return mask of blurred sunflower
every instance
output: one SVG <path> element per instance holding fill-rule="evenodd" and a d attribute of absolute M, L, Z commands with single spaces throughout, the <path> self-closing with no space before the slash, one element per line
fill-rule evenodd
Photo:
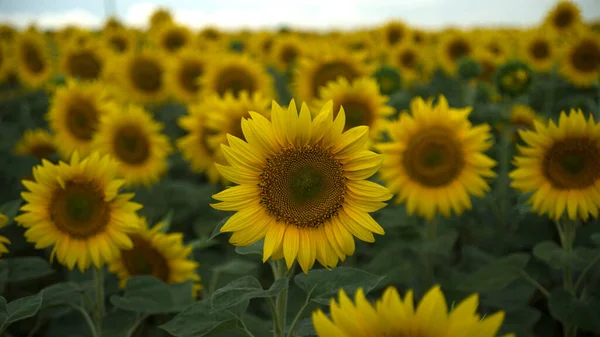
<path fill-rule="evenodd" d="M 121 87 L 132 99 L 141 103 L 157 103 L 163 101 L 168 96 L 168 89 L 166 81 L 166 74 L 167 70 L 166 59 L 163 54 L 149 49 L 145 49 L 135 53 L 127 54 L 121 59 L 114 63 L 113 73 L 118 73 L 117 79 L 120 83 Z"/>
<path fill-rule="evenodd" d="M 189 104 L 193 102 L 199 98 L 201 92 L 200 79 L 205 72 L 210 61 L 210 58 L 194 49 L 190 48 L 185 48 L 171 58 L 166 77 L 167 85 L 175 97 L 180 101 L 184 103 Z"/>
<path fill-rule="evenodd" d="M 118 257 L 120 249 L 132 247 L 132 242 L 126 233 L 134 232 L 139 225 L 136 221 L 135 212 L 142 206 L 130 201 L 134 194 L 119 194 L 118 192 L 124 181 L 115 179 L 118 165 L 107 156 L 101 157 L 96 153 L 82 160 L 76 152 L 69 163 L 62 162 L 57 166 L 45 160 L 33 169 L 34 181 L 23 180 L 23 184 L 29 190 L 20 194 L 27 203 L 21 207 L 22 214 L 14 218 L 18 223 L 27 229 L 24 234 L 28 242 L 35 243 L 35 249 L 42 249 L 53 246 L 50 256 L 51 261 L 56 256 L 59 262 L 72 270 L 76 264 L 81 272 L 92 264 L 98 268 Z"/>
<path fill-rule="evenodd" d="M 542 116 L 538 115 L 535 110 L 530 107 L 526 105 L 519 104 L 515 104 L 511 110 L 511 114 L 509 122 L 511 126 L 518 129 L 535 130 L 535 122 L 544 122 L 545 120 Z"/>
<path fill-rule="evenodd" d="M 2 23 L 0 25 L 0 41 L 8 43 L 13 43 L 16 38 L 18 34 L 16 28 L 8 24 Z"/>
<path fill-rule="evenodd" d="M 356 52 L 367 53 L 369 57 L 374 57 L 375 43 L 371 35 L 367 32 L 354 32 L 356 33 L 346 34 L 343 37 L 342 43 L 346 46 L 349 51 Z"/>
<path fill-rule="evenodd" d="M 381 140 L 382 133 L 385 128 L 387 118 L 394 114 L 395 109 L 387 105 L 388 97 L 381 94 L 376 80 L 368 77 L 363 77 L 350 82 L 344 78 L 340 78 L 335 82 L 331 82 L 326 86 L 321 88 L 320 99 L 315 101 L 315 106 L 324 106 L 330 99 L 333 103 L 333 114 L 335 119 L 342 106 L 345 113 L 345 125 L 344 132 L 357 126 L 364 125 L 369 126 L 371 140 Z"/>
<path fill-rule="evenodd" d="M 547 214 L 551 219 L 559 220 L 564 214 L 571 220 L 582 219 L 586 222 L 590 214 L 594 218 L 598 218 L 600 203 L 600 193 L 598 189 L 600 182 L 600 123 L 595 123 L 592 115 L 586 120 L 581 110 L 571 110 L 569 115 L 562 112 L 557 125 L 552 121 L 545 125 L 539 122 L 535 122 L 535 130 L 526 130 L 520 131 L 520 136 L 527 145 L 519 148 L 521 155 L 514 158 L 515 170 L 510 173 L 512 181 L 511 186 L 525 193 L 534 193 L 528 201 L 535 212 L 542 215 Z"/>
<path fill-rule="evenodd" d="M 411 32 L 411 42 L 415 45 L 422 47 L 426 46 L 430 41 L 430 37 L 427 31 L 426 31 L 419 29 L 412 29 Z"/>
<path fill-rule="evenodd" d="M 411 37 L 411 33 L 409 28 L 404 22 L 398 21 L 391 21 L 380 28 L 380 32 L 381 38 L 383 42 L 387 48 L 393 48 L 402 44 L 408 41 Z"/>
<path fill-rule="evenodd" d="M 524 61 L 528 63 L 532 68 L 539 72 L 547 72 L 551 70 L 556 60 L 556 48 L 554 43 L 545 30 L 535 30 L 524 34 L 521 41 L 520 54 Z"/>
<path fill-rule="evenodd" d="M 128 185 L 143 185 L 148 186 L 158 181 L 162 175 L 166 172 L 168 167 L 166 159 L 172 150 L 168 137 L 160 133 L 162 125 L 154 121 L 151 115 L 141 107 L 134 105 L 128 105 L 125 111 L 115 110 L 102 116 L 91 147 L 102 154 L 108 154 L 118 162 L 119 173 L 126 181 Z"/>
<path fill-rule="evenodd" d="M 215 44 L 223 40 L 225 34 L 215 27 L 206 27 L 200 31 L 197 35 L 197 42 L 198 46 L 202 49 L 211 44 Z"/>
<path fill-rule="evenodd" d="M 9 239 L 3 236 L 0 236 L 0 257 L 4 254 L 8 253 L 9 251 L 6 245 L 11 243 Z M 0 214 L 0 229 L 4 227 L 8 223 L 9 219 L 8 218 L 5 214 L 1 213 Z"/>
<path fill-rule="evenodd" d="M 113 16 L 109 16 L 104 22 L 103 27 L 103 34 L 110 30 L 117 29 L 123 29 L 124 27 L 123 23 L 117 18 Z"/>
<path fill-rule="evenodd" d="M 173 23 L 169 23 L 161 26 L 155 34 L 154 38 L 157 46 L 167 54 L 173 54 L 183 48 L 191 46 L 193 41 L 193 36 L 191 32 L 187 27 Z"/>
<path fill-rule="evenodd" d="M 76 43 L 72 42 L 65 47 L 61 56 L 61 68 L 64 75 L 70 78 L 81 80 L 97 80 L 101 78 L 104 71 L 107 55 L 107 51 L 104 46 L 95 41 L 94 42 L 82 43 Z"/>
<path fill-rule="evenodd" d="M 439 286 L 435 286 L 426 293 L 415 308 L 412 290 L 409 290 L 402 300 L 394 287 L 388 287 L 384 292 L 382 297 L 373 306 L 365 296 L 363 289 L 359 288 L 356 293 L 354 303 L 343 290 L 339 291 L 339 303 L 332 298 L 330 304 L 331 320 L 319 309 L 312 314 L 313 325 L 319 337 L 352 337 L 391 336 L 426 336 L 465 337 L 496 337 L 506 314 L 501 311 L 482 318 L 476 311 L 478 304 L 478 295 L 474 294 L 452 307 L 449 311 L 444 295 Z M 516 337 L 513 333 L 502 337 Z"/>
<path fill-rule="evenodd" d="M 4 82 L 10 72 L 11 66 L 12 52 L 9 47 L 8 43 L 0 41 L 0 83 Z"/>
<path fill-rule="evenodd" d="M 440 96 L 438 104 L 434 106 L 431 101 L 425 102 L 419 97 L 411 102 L 410 113 L 401 114 L 399 120 L 390 126 L 388 132 L 392 141 L 378 146 L 385 156 L 380 175 L 392 192 L 398 193 L 396 203 L 405 203 L 409 214 L 416 212 L 429 221 L 439 212 L 446 217 L 451 217 L 451 211 L 458 215 L 471 206 L 470 194 L 481 198 L 490 188 L 485 178 L 492 178 L 496 174 L 491 170 L 497 163 L 483 153 L 492 146 L 490 128 L 487 124 L 474 126 L 467 120 L 472 107 L 458 109 L 450 108 L 444 96 Z"/>
<path fill-rule="evenodd" d="M 580 27 L 582 23 L 581 13 L 576 4 L 569 0 L 565 1 L 559 1 L 547 15 L 544 21 L 544 25 L 557 34 L 562 35 L 572 32 Z"/>
<path fill-rule="evenodd" d="M 249 94 L 253 94 L 256 92 L 262 92 L 266 97 L 274 97 L 274 88 L 273 81 L 271 77 L 261 64 L 245 55 L 225 54 L 214 56 L 200 80 L 202 90 L 204 97 L 215 94 L 223 97 L 228 91 L 235 96 L 239 96 L 241 92 L 245 91 Z"/>
<path fill-rule="evenodd" d="M 169 24 L 174 22 L 171 12 L 168 9 L 164 8 L 157 8 L 151 15 L 149 19 L 150 29 L 153 30 L 158 28 L 165 24 Z"/>
<path fill-rule="evenodd" d="M 450 32 L 444 35 L 438 46 L 438 52 L 439 62 L 443 70 L 450 75 L 455 75 L 457 70 L 457 61 L 462 58 L 471 56 L 474 51 L 474 47 L 472 42 L 467 35 L 458 31 Z"/>
<path fill-rule="evenodd" d="M 482 39 L 480 47 L 481 47 L 488 51 L 494 58 L 496 63 L 501 63 L 506 61 L 514 53 L 510 48 L 510 44 L 507 40 L 505 36 L 499 32 L 493 33 L 486 33 Z"/>
<path fill-rule="evenodd" d="M 120 257 L 112 261 L 109 265 L 109 270 L 118 276 L 120 287 L 124 288 L 129 278 L 133 276 L 144 275 L 151 275 L 166 283 L 182 283 L 190 280 L 194 281 L 194 290 L 197 291 L 201 289 L 200 277 L 195 273 L 199 263 L 192 260 L 192 246 L 183 246 L 183 233 L 165 233 L 161 231 L 165 224 L 159 223 L 149 229 L 146 219 L 142 217 L 138 219 L 139 225 L 139 230 L 128 235 L 133 243 L 133 247 L 121 248 Z"/>
<path fill-rule="evenodd" d="M 69 158 L 72 152 L 76 151 L 84 155 L 88 153 L 92 138 L 97 130 L 99 121 L 101 116 L 117 109 L 117 107 L 112 102 L 108 100 L 107 92 L 102 84 L 98 82 L 84 83 L 80 83 L 73 81 L 69 81 L 66 86 L 57 89 L 52 99 L 51 105 L 46 117 L 49 123 L 50 129 L 55 133 L 55 142 L 62 157 Z"/>
<path fill-rule="evenodd" d="M 292 99 L 286 112 L 273 101 L 270 121 L 262 115 L 250 112 L 251 119 L 242 119 L 242 128 L 246 141 L 233 136 L 228 137 L 228 145 L 220 145 L 230 166 L 216 165 L 220 173 L 229 180 L 240 185 L 229 188 L 213 196 L 219 203 L 211 205 L 216 209 L 237 212 L 221 227 L 221 232 L 234 232 L 229 241 L 236 246 L 246 246 L 264 238 L 263 260 L 284 258 L 289 269 L 297 259 L 305 274 L 314 266 L 315 259 L 325 267 L 336 267 L 338 260 L 354 253 L 354 236 L 364 241 L 374 242 L 373 233 L 384 234 L 383 228 L 368 214 L 384 207 L 391 195 L 386 188 L 365 179 L 376 173 L 383 159 L 377 154 L 366 149 L 368 138 L 368 127 L 360 126 L 343 132 L 346 117 L 342 109 L 333 120 L 332 104 L 328 102 L 313 121 L 307 105 L 303 104 L 299 114 Z"/>
<path fill-rule="evenodd" d="M 390 62 L 402 72 L 403 79 L 407 85 L 419 78 L 423 65 L 423 56 L 420 48 L 412 44 L 408 43 L 401 45 L 390 51 Z"/>
<path fill-rule="evenodd" d="M 21 140 L 15 145 L 15 154 L 22 155 L 32 156 L 41 159 L 48 159 L 58 151 L 55 137 L 47 131 L 43 129 L 36 129 L 32 130 L 26 130 L 23 134 Z"/>
<path fill-rule="evenodd" d="M 489 50 L 483 48 L 479 48 L 474 51 L 473 55 L 473 59 L 480 65 L 481 71 L 477 77 L 478 80 L 488 82 L 492 82 L 494 78 L 498 64 L 497 59 Z"/>
<path fill-rule="evenodd" d="M 15 59 L 19 77 L 21 82 L 32 88 L 38 88 L 48 81 L 53 74 L 53 68 L 51 62 L 51 57 L 49 49 L 44 38 L 41 34 L 33 32 L 23 32 L 17 36 L 15 44 Z"/>
<path fill-rule="evenodd" d="M 126 28 L 120 28 L 118 29 L 113 29 L 105 31 L 102 35 L 102 38 L 107 49 L 115 55 L 123 55 L 135 51 L 137 42 L 135 34 L 131 31 Z"/>
<path fill-rule="evenodd" d="M 274 44 L 276 40 L 274 34 L 266 31 L 262 31 L 255 34 L 251 36 L 250 41 L 252 54 L 265 62 L 269 61 Z"/>
<path fill-rule="evenodd" d="M 574 84 L 580 87 L 589 87 L 592 83 L 597 82 L 600 76 L 600 35 L 596 33 L 588 32 L 587 33 L 575 38 L 568 43 L 568 46 L 563 56 L 560 70 L 562 75 Z"/>
<path fill-rule="evenodd" d="M 293 68 L 296 64 L 298 59 L 303 55 L 303 44 L 301 40 L 296 37 L 292 36 L 285 36 L 279 38 L 275 40 L 273 44 L 271 58 L 270 58 L 278 70 L 282 72 Z"/>

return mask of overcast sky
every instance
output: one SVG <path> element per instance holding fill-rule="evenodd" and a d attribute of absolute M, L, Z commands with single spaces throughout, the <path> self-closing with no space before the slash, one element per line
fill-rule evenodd
<path fill-rule="evenodd" d="M 141 0 L 0 0 L 0 22 L 9 22 L 23 28 L 34 21 L 43 28 L 56 28 L 66 24 L 74 24 L 92 27 L 96 27 L 102 23 L 107 12 L 116 15 L 130 25 L 143 26 L 154 9 L 160 6 L 170 8 L 174 14 L 177 21 L 196 28 L 208 25 L 215 25 L 225 28 L 272 28 L 285 24 L 293 27 L 326 29 L 331 28 L 351 28 L 376 25 L 393 18 L 401 19 L 414 26 L 437 28 L 442 26 L 505 25 L 527 26 L 536 24 L 558 0 L 169 0 L 163 1 Z M 600 0 L 575 0 L 586 20 L 600 20 Z"/>

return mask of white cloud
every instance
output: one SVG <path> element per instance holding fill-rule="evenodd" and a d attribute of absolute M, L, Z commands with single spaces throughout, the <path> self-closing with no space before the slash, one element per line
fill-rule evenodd
<path fill-rule="evenodd" d="M 88 28 L 95 28 L 100 26 L 102 22 L 102 19 L 89 11 L 81 9 L 75 9 L 63 12 L 44 12 L 39 14 L 27 13 L 8 14 L 0 13 L 0 22 L 6 22 L 20 28 L 24 28 L 34 23 L 37 27 L 45 29 L 54 29 L 69 25 L 75 25 Z"/>

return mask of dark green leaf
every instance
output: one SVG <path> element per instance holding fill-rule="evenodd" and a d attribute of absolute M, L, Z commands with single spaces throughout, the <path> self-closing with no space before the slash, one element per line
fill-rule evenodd
<path fill-rule="evenodd" d="M 600 233 L 594 233 L 596 234 L 592 234 L 591 237 L 592 242 L 597 245 L 600 246 Z"/>
<path fill-rule="evenodd" d="M 202 337 L 220 328 L 234 325 L 235 323 L 247 308 L 248 302 L 242 302 L 237 306 L 228 310 L 211 313 L 211 304 L 209 300 L 204 300 L 195 303 L 181 312 L 170 321 L 159 327 L 177 337 Z"/>
<path fill-rule="evenodd" d="M 42 290 L 43 296 L 42 307 L 45 308 L 63 303 L 74 302 L 78 302 L 80 299 L 80 295 L 84 293 L 86 289 L 77 283 L 71 282 L 67 282 L 63 283 L 58 283 L 47 287 Z"/>
<path fill-rule="evenodd" d="M 590 261 L 593 260 L 599 251 L 583 247 L 576 247 L 573 251 L 567 252 L 555 242 L 547 241 L 543 241 L 535 246 L 533 252 L 534 256 L 547 264 L 554 269 L 561 270 L 568 266 L 578 269 L 585 268 Z"/>
<path fill-rule="evenodd" d="M 554 318 L 560 321 L 564 324 L 577 326 L 585 330 L 588 330 L 600 333 L 600 303 L 591 299 L 587 300 L 585 299 L 581 300 L 576 298 L 564 289 L 558 289 L 553 291 L 548 301 L 550 312 Z"/>
<path fill-rule="evenodd" d="M 498 291 L 504 288 L 520 277 L 524 267 L 526 266 L 530 259 L 529 254 L 516 253 L 518 254 L 512 254 L 497 260 L 478 270 L 466 276 L 460 286 L 460 290 L 475 292 L 479 292 Z"/>
<path fill-rule="evenodd" d="M 215 267 L 215 272 L 223 273 L 227 273 L 235 275 L 248 274 L 256 268 L 256 263 L 248 261 L 237 259 L 232 259 L 222 265 Z"/>
<path fill-rule="evenodd" d="M 211 239 L 207 236 L 204 236 L 192 241 L 185 243 L 190 246 L 195 250 L 200 250 L 217 245 L 219 241 Z"/>
<path fill-rule="evenodd" d="M 110 312 L 104 317 L 103 322 L 103 326 L 101 336 L 104 337 L 128 337 L 132 336 L 132 331 L 137 327 L 138 323 L 139 314 L 134 312 L 117 309 Z"/>
<path fill-rule="evenodd" d="M 252 255 L 252 254 L 261 256 L 262 258 L 263 252 L 263 248 L 264 240 L 260 239 L 262 240 L 260 240 L 253 244 L 248 246 L 244 246 L 236 247 L 235 252 L 241 255 Z"/>
<path fill-rule="evenodd" d="M 21 199 L 17 199 L 12 201 L 11 201 L 4 204 L 0 206 L 0 213 L 3 214 L 8 217 L 9 221 L 8 221 L 7 225 L 11 223 L 13 218 L 17 215 L 19 208 L 22 204 L 22 200 Z"/>
<path fill-rule="evenodd" d="M 312 320 L 312 318 L 304 318 L 306 319 L 301 320 L 296 327 L 294 334 L 295 337 L 301 337 L 312 336 L 316 335 L 316 334 Z"/>
<path fill-rule="evenodd" d="M 7 279 L 2 281 L 14 283 L 40 278 L 54 273 L 54 271 L 49 263 L 45 260 L 39 257 L 16 257 L 14 258 L 7 258 L 0 261 L 0 269 L 7 269 L 8 271 Z M 1 276 L 4 273 L 0 273 Z"/>
<path fill-rule="evenodd" d="M 435 254 L 441 256 L 448 256 L 448 254 L 452 249 L 458 237 L 458 233 L 455 229 L 451 229 L 446 232 L 440 235 L 430 242 L 425 242 L 422 246 L 423 252 L 429 254 Z"/>
<path fill-rule="evenodd" d="M 213 232 L 209 238 L 209 240 L 211 240 L 222 234 L 221 229 L 225 224 L 230 217 L 225 217 L 219 222 L 213 231 Z"/>
<path fill-rule="evenodd" d="M 273 297 L 277 295 L 282 291 L 288 287 L 288 279 L 284 278 L 278 279 L 268 290 L 264 290 L 258 280 L 250 276 L 246 276 L 232 282 L 216 291 L 212 296 L 211 303 L 212 308 L 211 313 L 223 310 L 236 305 L 242 302 L 255 298 Z"/>
<path fill-rule="evenodd" d="M 353 268 L 340 267 L 331 270 L 323 269 L 313 269 L 307 274 L 298 274 L 294 279 L 295 283 L 303 290 L 312 297 L 313 301 L 326 305 L 328 304 L 331 297 L 336 295 L 340 288 L 350 294 L 354 293 L 358 288 L 362 288 L 366 294 L 373 289 L 384 277 L 371 274 L 362 270 Z"/>
<path fill-rule="evenodd" d="M 8 326 L 14 322 L 34 316 L 40 308 L 42 303 L 42 292 L 41 292 L 34 295 L 23 297 L 9 303 L 8 304 L 6 310 L 7 313 L 5 319 L 2 323 L 0 327 L 0 331 L 4 331 Z"/>
<path fill-rule="evenodd" d="M 175 312 L 179 311 L 193 303 L 192 294 L 192 281 L 179 284 L 166 284 L 154 277 L 150 276 L 136 276 L 128 280 L 126 286 L 124 296 L 110 296 L 111 303 L 116 307 L 125 310 L 143 313 L 151 314 Z"/>
<path fill-rule="evenodd" d="M 166 233 L 167 231 L 168 233 L 171 226 L 171 223 L 173 219 L 174 212 L 173 209 L 169 209 L 167 213 L 157 224 L 157 225 L 161 224 L 163 226 L 160 228 L 160 232 Z"/>

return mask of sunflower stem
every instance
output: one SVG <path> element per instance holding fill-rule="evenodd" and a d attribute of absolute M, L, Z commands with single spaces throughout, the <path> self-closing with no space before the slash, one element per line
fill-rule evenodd
<path fill-rule="evenodd" d="M 95 320 L 97 330 L 100 334 L 102 330 L 102 322 L 105 311 L 104 294 L 104 275 L 103 268 L 94 268 L 94 276 L 96 295 L 96 301 Z"/>
<path fill-rule="evenodd" d="M 510 162 L 512 154 L 512 143 L 513 131 L 510 126 L 502 130 L 500 142 L 500 153 L 497 185 L 500 213 L 500 217 L 499 222 L 500 228 L 507 228 L 510 208 L 509 191 L 509 178 Z M 509 105 L 510 110 L 511 105 Z"/>
<path fill-rule="evenodd" d="M 286 319 L 287 307 L 288 289 L 287 287 L 279 293 L 276 297 L 275 304 L 275 311 L 274 320 L 278 320 L 277 321 L 275 332 L 275 337 L 285 337 Z M 289 273 L 294 269 L 292 268 L 288 269 L 284 260 L 285 259 L 281 259 L 272 262 L 272 267 L 274 275 L 274 281 L 278 280 L 285 277 L 289 277 Z"/>
<path fill-rule="evenodd" d="M 564 252 L 568 254 L 572 253 L 573 245 L 576 234 L 576 221 L 565 220 L 562 224 L 558 221 L 555 222 Z M 563 270 L 563 288 L 572 295 L 575 296 L 575 290 L 573 285 L 571 265 L 567 264 Z M 563 327 L 564 337 L 575 337 L 577 333 L 577 326 L 569 324 L 565 324 Z"/>
<path fill-rule="evenodd" d="M 437 217 L 435 217 L 432 219 L 427 221 L 426 224 L 425 239 L 426 249 L 424 253 L 425 267 L 425 273 L 426 271 L 425 280 L 425 284 L 426 288 L 434 284 L 435 280 L 434 269 L 435 266 L 433 253 L 431 255 L 432 246 L 436 238 L 438 222 Z"/>
<path fill-rule="evenodd" d="M 550 117 L 554 106 L 556 86 L 556 82 L 557 74 L 556 67 L 553 67 L 553 68 L 550 74 L 550 78 L 548 82 L 548 89 L 547 93 L 546 98 L 544 101 L 543 112 L 546 117 Z"/>

